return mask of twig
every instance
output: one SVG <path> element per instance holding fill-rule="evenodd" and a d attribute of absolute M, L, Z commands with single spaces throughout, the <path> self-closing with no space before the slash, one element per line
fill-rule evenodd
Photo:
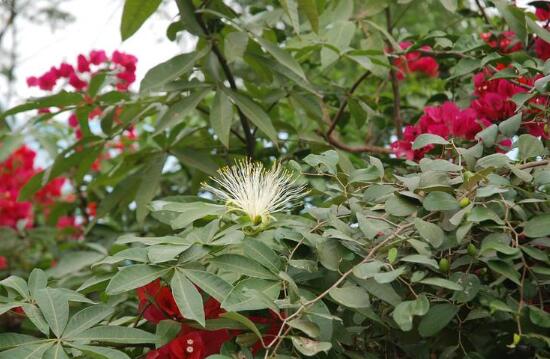
<path fill-rule="evenodd" d="M 250 158 L 254 157 L 255 140 L 254 135 L 251 130 L 249 120 L 241 110 L 237 107 L 237 110 L 243 131 L 245 135 L 247 154 Z M 233 75 L 227 61 L 214 40 L 211 41 L 212 50 L 216 57 L 233 91 L 238 92 L 238 89 Z M 189 4 L 193 7 L 194 15 L 199 25 L 207 37 L 210 37 L 211 35 L 200 13 L 196 12 L 193 4 L 190 0 Z M 176 0 L 180 13 L 184 11 L 184 7 L 182 5 L 180 0 Z"/>
<path fill-rule="evenodd" d="M 480 0 L 475 0 L 477 7 L 478 5 L 479 10 L 481 13 L 482 17 L 483 17 L 486 24 L 490 25 L 490 21 L 486 13 L 484 8 L 481 4 Z"/>
<path fill-rule="evenodd" d="M 402 121 L 400 111 L 401 102 L 400 101 L 400 95 L 399 82 L 397 77 L 397 73 L 394 64 L 394 62 L 391 57 L 389 57 L 390 65 L 390 70 L 389 72 L 393 95 L 393 119 L 398 139 L 402 139 Z M 388 33 L 391 34 L 392 30 L 392 25 L 391 12 L 388 6 L 385 11 L 386 16 L 387 28 Z M 391 54 L 394 50 L 389 41 L 386 41 L 387 45 L 390 49 Z"/>
<path fill-rule="evenodd" d="M 529 162 L 519 166 L 519 169 L 526 169 L 543 166 L 548 165 L 550 164 L 550 160 L 540 160 L 542 161 L 537 161 Z"/>

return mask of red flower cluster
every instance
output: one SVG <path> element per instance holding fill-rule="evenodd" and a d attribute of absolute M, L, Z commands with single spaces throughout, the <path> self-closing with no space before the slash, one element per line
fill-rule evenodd
<path fill-rule="evenodd" d="M 515 94 L 524 93 L 527 89 L 504 79 L 489 79 L 494 73 L 487 69 L 474 76 L 474 93 L 476 97 L 468 108 L 460 109 L 454 102 L 446 102 L 440 106 L 424 108 L 424 113 L 415 125 L 406 126 L 403 133 L 403 139 L 392 143 L 393 152 L 398 156 L 413 160 L 418 160 L 431 150 L 431 145 L 420 150 L 412 151 L 412 144 L 418 135 L 425 133 L 435 134 L 445 138 L 458 138 L 470 141 L 474 140 L 476 134 L 493 123 L 502 121 L 512 116 L 516 110 L 516 106 L 512 99 Z M 533 121 L 524 124 L 523 128 L 533 135 L 547 137 L 544 128 L 544 122 Z M 539 105 L 548 103 L 548 99 L 540 96 L 530 101 Z M 498 151 L 511 146 L 511 140 L 506 140 L 499 143 Z M 518 82 L 531 86 L 535 79 L 528 79 L 522 78 Z M 497 70 L 503 70 L 506 66 L 498 65 Z"/>
<path fill-rule="evenodd" d="M 30 228 L 34 223 L 33 203 L 42 208 L 45 214 L 47 215 L 51 206 L 55 201 L 60 199 L 61 195 L 61 189 L 66 179 L 61 177 L 53 180 L 35 194 L 32 202 L 28 201 L 21 202 L 17 201 L 21 188 L 28 182 L 26 181 L 42 170 L 34 167 L 34 160 L 37 153 L 26 146 L 22 146 L 10 155 L 4 162 L 0 163 L 0 226 L 5 226 L 13 228 L 17 227 L 18 222 L 23 221 L 25 227 Z"/>
<path fill-rule="evenodd" d="M 507 54 L 515 52 L 520 51 L 523 47 L 522 43 L 517 38 L 515 32 L 511 31 L 505 31 L 501 33 L 487 32 L 480 35 L 481 39 L 486 42 L 489 47 L 496 49 L 503 54 Z"/>
<path fill-rule="evenodd" d="M 536 8 L 535 14 L 538 20 L 543 21 L 549 21 L 550 19 L 550 7 L 546 5 L 543 7 L 540 6 Z"/>
<path fill-rule="evenodd" d="M 184 323 L 178 335 L 166 345 L 147 353 L 147 359 L 203 359 L 210 355 L 219 353 L 223 344 L 238 335 L 239 331 L 235 330 L 221 329 L 212 331 L 196 329 Z M 169 287 L 161 284 L 160 278 L 136 290 L 139 301 L 139 309 L 143 314 L 144 318 L 157 325 L 161 320 L 168 319 L 179 321 L 184 319 L 179 311 Z M 253 316 L 248 319 L 268 327 L 263 342 L 270 343 L 278 332 L 281 326 L 281 321 L 275 313 L 270 313 L 270 317 Z M 210 297 L 204 305 L 205 319 L 215 319 L 225 312 L 220 306 L 219 302 Z M 261 343 L 257 342 L 252 348 L 253 352 L 261 349 Z"/>
<path fill-rule="evenodd" d="M 439 66 L 434 57 L 424 55 L 419 51 L 412 51 L 395 60 L 394 63 L 398 70 L 397 76 L 399 80 L 403 80 L 406 74 L 413 73 L 421 73 L 429 77 L 437 77 L 439 73 Z M 408 41 L 405 41 L 400 43 L 401 50 L 405 50 L 412 46 L 412 42 Z M 427 51 L 431 50 L 431 46 L 424 46 L 420 49 Z"/>
<path fill-rule="evenodd" d="M 64 62 L 57 67 L 52 67 L 46 72 L 40 76 L 32 76 L 27 78 L 27 85 L 31 87 L 38 87 L 43 90 L 50 91 L 56 86 L 59 80 L 64 79 L 77 91 L 83 91 L 88 85 L 86 78 L 90 79 L 99 71 L 108 70 L 116 73 L 117 81 L 115 85 L 118 91 L 126 91 L 131 84 L 135 81 L 135 74 L 137 58 L 135 56 L 123 53 L 115 50 L 109 60 L 104 50 L 92 50 L 87 57 L 82 54 L 78 55 L 76 69 L 74 66 Z M 92 66 L 97 67 L 92 71 Z"/>

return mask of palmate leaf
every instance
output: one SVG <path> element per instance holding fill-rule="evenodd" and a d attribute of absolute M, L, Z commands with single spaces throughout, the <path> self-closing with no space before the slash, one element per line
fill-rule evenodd
<path fill-rule="evenodd" d="M 114 307 L 104 304 L 99 304 L 97 305 L 91 306 L 83 309 L 72 316 L 67 325 L 63 333 L 63 337 L 70 337 L 80 333 L 84 330 L 90 328 L 98 323 L 102 320 L 111 315 L 114 311 Z"/>
<path fill-rule="evenodd" d="M 70 338 L 75 341 L 91 341 L 107 343 L 135 344 L 156 343 L 159 338 L 155 335 L 140 329 L 120 326 L 98 326 L 87 329 Z"/>
<path fill-rule="evenodd" d="M 137 264 L 121 268 L 118 273 L 115 274 L 109 283 L 106 289 L 106 293 L 113 295 L 125 292 L 126 291 L 132 290 L 145 285 L 164 275 L 169 269 L 142 264 Z"/>
<path fill-rule="evenodd" d="M 192 282 L 190 282 L 180 270 L 176 270 L 171 280 L 170 285 L 176 303 L 180 311 L 185 318 L 197 321 L 200 325 L 205 326 L 205 315 L 202 297 Z"/>
<path fill-rule="evenodd" d="M 48 288 L 37 290 L 34 299 L 35 299 L 44 317 L 50 328 L 56 337 L 60 337 L 68 321 L 69 311 L 68 299 L 66 295 L 58 289 Z"/>
<path fill-rule="evenodd" d="M 38 344 L 29 344 L 16 347 L 12 349 L 6 351 L 0 352 L 0 359 L 44 359 L 44 354 L 54 343 L 50 341 L 46 341 Z"/>

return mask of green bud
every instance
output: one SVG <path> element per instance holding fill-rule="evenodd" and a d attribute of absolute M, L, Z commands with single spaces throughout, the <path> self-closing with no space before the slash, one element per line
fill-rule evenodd
<path fill-rule="evenodd" d="M 463 198 L 459 201 L 459 204 L 462 209 L 463 208 L 469 205 L 470 203 L 470 202 L 469 198 L 465 197 Z"/>
<path fill-rule="evenodd" d="M 467 248 L 467 252 L 470 256 L 475 257 L 477 254 L 477 248 L 471 243 L 470 243 Z"/>
<path fill-rule="evenodd" d="M 442 258 L 439 262 L 439 268 L 441 272 L 448 272 L 450 268 L 450 263 L 448 259 L 444 258 Z"/>

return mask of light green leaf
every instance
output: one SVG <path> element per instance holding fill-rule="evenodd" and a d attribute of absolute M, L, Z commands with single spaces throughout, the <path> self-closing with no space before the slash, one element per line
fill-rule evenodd
<path fill-rule="evenodd" d="M 80 350 L 85 353 L 89 356 L 94 359 L 131 359 L 128 355 L 121 351 L 106 347 L 95 346 L 75 344 L 70 344 L 74 347 Z"/>
<path fill-rule="evenodd" d="M 203 57 L 210 51 L 210 47 L 206 46 L 200 50 L 178 55 L 164 62 L 157 65 L 149 70 L 145 75 L 140 84 L 140 92 L 145 92 L 149 91 L 160 90 L 162 86 L 175 79 L 192 70 L 196 62 Z"/>
<path fill-rule="evenodd" d="M 447 304 L 438 304 L 431 307 L 427 314 L 422 319 L 418 327 L 420 335 L 423 337 L 430 337 L 435 335 L 441 331 L 451 321 L 458 311 L 459 308 L 452 304 L 445 303 Z"/>
<path fill-rule="evenodd" d="M 416 218 L 414 221 L 414 225 L 421 237 L 429 243 L 435 248 L 439 247 L 443 242 L 445 235 L 442 229 L 438 225 Z M 431 193 L 437 193 L 436 191 Z M 438 193 L 443 193 L 442 191 Z"/>
<path fill-rule="evenodd" d="M 158 8 L 162 0 L 126 0 L 124 5 L 121 22 L 120 29 L 121 36 L 123 41 L 131 37 Z"/>
<path fill-rule="evenodd" d="M 265 134 L 267 135 L 272 142 L 276 144 L 278 140 L 277 136 L 277 132 L 273 125 L 270 117 L 261 107 L 248 97 L 226 88 L 222 88 L 225 92 L 248 119 L 255 125 Z"/>
<path fill-rule="evenodd" d="M 248 43 L 248 36 L 246 32 L 235 31 L 228 34 L 224 39 L 224 53 L 226 60 L 230 63 L 234 62 L 235 60 L 242 59 Z"/>
<path fill-rule="evenodd" d="M 534 238 L 550 236 L 550 214 L 542 214 L 532 218 L 525 224 L 524 228 L 524 232 L 527 237 Z"/>
<path fill-rule="evenodd" d="M 42 339 L 37 338 L 29 335 L 9 332 L 4 333 L 0 333 L 0 350 L 5 350 L 14 347 L 24 345 L 28 345 L 32 343 L 41 341 Z"/>
<path fill-rule="evenodd" d="M 414 141 L 412 145 L 412 150 L 417 150 L 422 148 L 428 145 L 435 144 L 445 145 L 449 144 L 449 142 L 440 136 L 432 134 L 420 134 Z"/>
<path fill-rule="evenodd" d="M 440 191 L 434 191 L 429 193 L 424 200 L 423 203 L 424 208 L 429 211 L 440 211 L 455 210 L 460 207 L 457 200 L 453 196 L 448 193 Z"/>
<path fill-rule="evenodd" d="M 261 264 L 272 271 L 274 274 L 278 274 L 282 267 L 282 260 L 272 249 L 262 242 L 252 239 L 247 239 L 243 241 L 243 246 L 244 254 L 250 258 Z"/>
<path fill-rule="evenodd" d="M 321 352 L 327 352 L 331 349 L 332 345 L 330 342 L 321 342 L 310 339 L 309 338 L 292 336 L 291 339 L 294 346 L 298 351 L 306 356 L 312 357 Z"/>
<path fill-rule="evenodd" d="M 305 74 L 299 63 L 292 57 L 292 55 L 285 50 L 279 47 L 279 45 L 263 38 L 259 37 L 254 39 L 270 54 L 281 64 L 286 67 L 297 75 L 301 78 L 305 80 L 306 78 Z"/>
<path fill-rule="evenodd" d="M 307 18 L 311 25 L 312 30 L 317 33 L 319 32 L 319 16 L 316 1 L 314 0 L 298 0 L 298 7 L 301 13 L 305 13 Z"/>
<path fill-rule="evenodd" d="M 434 277 L 430 278 L 426 278 L 418 282 L 420 283 L 433 286 L 436 286 L 456 291 L 460 291 L 463 290 L 463 287 L 452 281 L 445 279 L 441 278 Z"/>
<path fill-rule="evenodd" d="M 29 289 L 27 283 L 21 278 L 17 276 L 13 275 L 7 278 L 3 279 L 0 283 L 2 286 L 13 289 L 14 290 L 18 293 L 24 298 L 29 298 L 30 292 L 29 294 Z"/>
<path fill-rule="evenodd" d="M 403 331 L 410 331 L 412 328 L 412 320 L 415 315 L 420 316 L 425 315 L 428 311 L 430 306 L 428 300 L 425 295 L 421 294 L 416 300 L 410 301 L 405 301 L 396 306 L 392 314 L 392 316 L 395 321 Z"/>
<path fill-rule="evenodd" d="M 96 326 L 88 329 L 70 339 L 81 341 L 93 341 L 109 343 L 136 344 L 155 343 L 158 341 L 158 337 L 141 329 L 119 326 Z"/>
<path fill-rule="evenodd" d="M 156 127 L 155 134 L 160 133 L 166 129 L 174 126 L 183 120 L 186 115 L 191 111 L 195 109 L 200 102 L 210 91 L 210 89 L 203 89 L 192 93 L 179 101 L 170 106 L 167 112 L 159 119 Z"/>
<path fill-rule="evenodd" d="M 190 280 L 201 289 L 208 294 L 221 303 L 228 296 L 232 289 L 232 285 L 220 277 L 212 273 L 206 271 L 198 270 L 185 269 L 184 274 L 185 272 L 186 277 Z"/>
<path fill-rule="evenodd" d="M 526 160 L 526 159 L 543 155 L 545 151 L 544 146 L 540 139 L 536 137 L 529 134 L 521 134 L 518 140 L 519 156 L 521 160 Z"/>
<path fill-rule="evenodd" d="M 63 337 L 70 337 L 80 333 L 84 330 L 90 328 L 109 316 L 114 312 L 114 307 L 104 304 L 99 304 L 92 306 L 88 307 L 81 310 L 71 317 L 63 333 Z"/>
<path fill-rule="evenodd" d="M 340 288 L 335 287 L 330 290 L 329 294 L 334 300 L 343 305 L 350 308 L 365 308 L 370 306 L 369 297 L 365 290 L 360 287 L 356 286 L 345 286 Z"/>
<path fill-rule="evenodd" d="M 31 344 L 14 348 L 0 353 L 0 359 L 43 359 L 45 353 L 53 344 L 53 342 L 49 341 L 44 343 L 38 344 Z"/>
<path fill-rule="evenodd" d="M 241 255 L 233 254 L 225 254 L 211 259 L 210 263 L 225 271 L 236 273 L 256 278 L 265 279 L 275 279 L 278 277 L 272 273 L 257 262 Z"/>
<path fill-rule="evenodd" d="M 183 316 L 188 319 L 194 320 L 203 326 L 205 326 L 205 316 L 202 297 L 196 288 L 185 276 L 180 270 L 176 270 L 171 280 L 170 284 L 174 298 L 179 309 Z"/>
<path fill-rule="evenodd" d="M 162 172 L 167 156 L 164 152 L 150 157 L 147 161 L 142 172 L 141 182 L 135 197 L 136 207 L 136 217 L 139 223 L 142 223 L 148 213 L 148 209 L 147 206 L 159 189 Z"/>
<path fill-rule="evenodd" d="M 161 276 L 169 270 L 165 268 L 155 267 L 144 264 L 137 264 L 121 268 L 113 277 L 106 288 L 106 293 L 110 295 L 118 294 L 135 289 L 148 284 Z"/>
<path fill-rule="evenodd" d="M 226 148 L 229 148 L 229 138 L 233 116 L 233 107 L 227 95 L 222 90 L 218 90 L 215 95 L 210 113 L 210 123 L 215 133 Z"/>
<path fill-rule="evenodd" d="M 297 318 L 292 320 L 287 323 L 291 328 L 297 329 L 303 332 L 309 336 L 310 337 L 315 338 L 319 337 L 320 333 L 320 331 L 319 326 L 315 323 L 305 319 L 301 319 Z"/>
<path fill-rule="evenodd" d="M 69 359 L 69 357 L 63 348 L 62 344 L 59 342 L 49 348 L 44 354 L 43 359 Z"/>
<path fill-rule="evenodd" d="M 69 307 L 67 297 L 59 289 L 45 288 L 36 291 L 35 299 L 44 317 L 53 333 L 59 338 L 63 332 L 68 320 L 69 312 Z"/>

